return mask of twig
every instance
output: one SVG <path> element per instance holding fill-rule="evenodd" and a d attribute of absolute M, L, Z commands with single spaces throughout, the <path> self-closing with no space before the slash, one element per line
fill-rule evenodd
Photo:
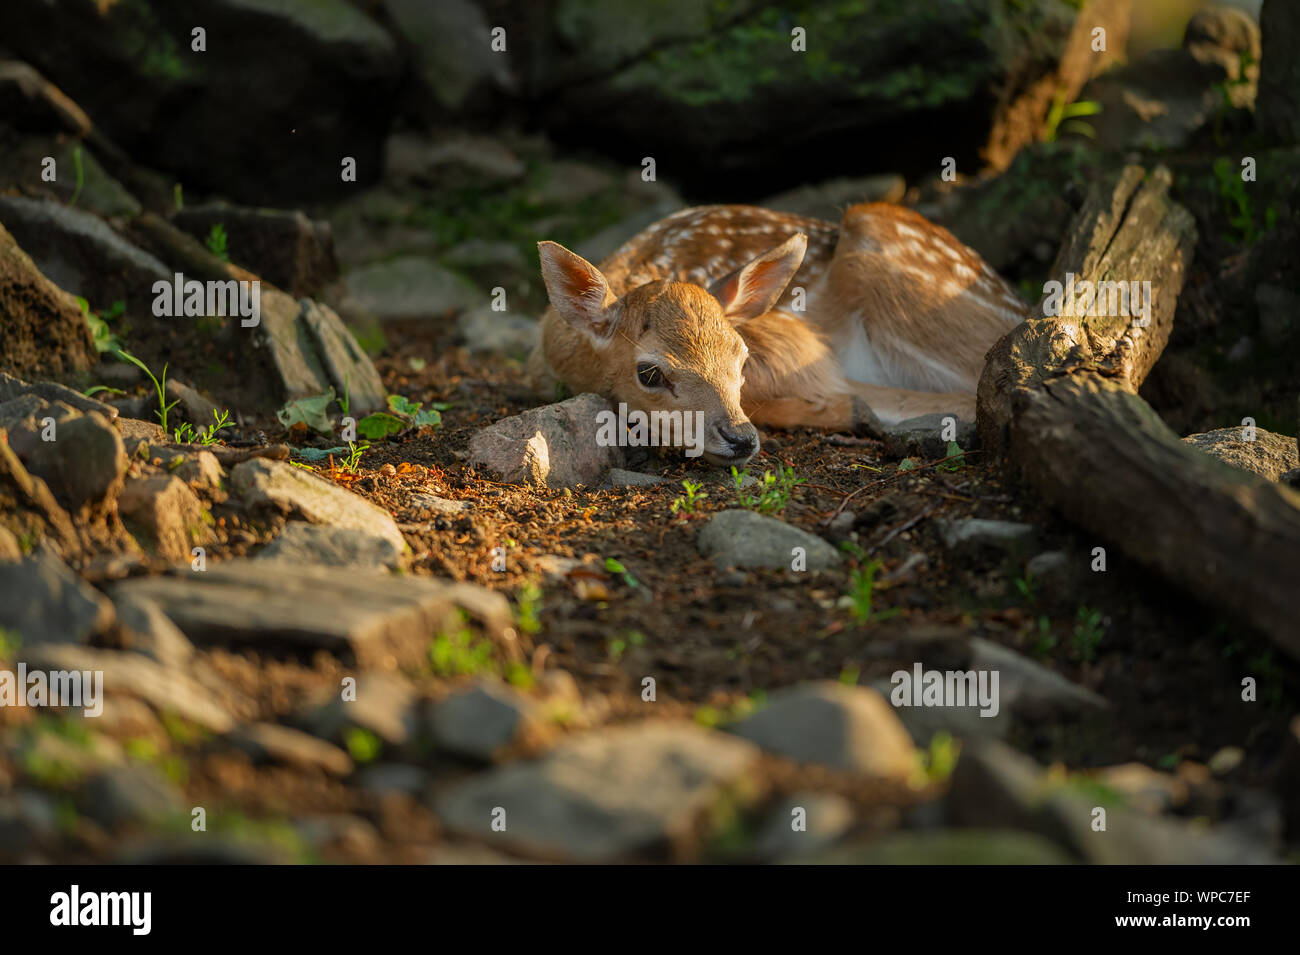
<path fill-rule="evenodd" d="M 840 514 L 851 499 L 863 491 L 892 481 L 902 476 L 914 474 L 918 472 L 958 458 L 962 458 L 968 455 L 980 453 L 979 449 L 965 451 L 914 467 L 905 471 L 899 471 L 894 474 L 870 483 L 863 485 L 846 495 L 828 520 L 827 524 Z"/>

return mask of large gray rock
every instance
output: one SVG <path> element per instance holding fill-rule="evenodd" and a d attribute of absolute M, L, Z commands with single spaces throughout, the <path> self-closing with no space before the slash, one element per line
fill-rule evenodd
<path fill-rule="evenodd" d="M 766 706 L 728 729 L 773 753 L 800 763 L 814 763 L 872 776 L 907 780 L 916 768 L 915 750 L 910 737 L 887 701 L 874 689 L 823 682 L 796 686 L 772 694 Z"/>
<path fill-rule="evenodd" d="M 698 820 L 728 787 L 736 784 L 757 765 L 758 749 L 743 741 L 686 724 L 647 721 L 636 725 L 588 733 L 561 743 L 537 761 L 513 764 L 479 775 L 441 795 L 436 804 L 439 817 L 451 829 L 512 850 L 559 860 L 605 862 L 627 859 L 689 837 Z M 505 810 L 505 830 L 493 831 L 500 810 Z"/>
<path fill-rule="evenodd" d="M 746 510 L 726 510 L 714 514 L 700 531 L 696 540 L 697 547 L 704 556 L 711 557 L 718 568 L 766 568 L 790 570 L 797 557 L 796 550 L 802 550 L 806 558 L 806 569 L 810 571 L 826 570 L 840 565 L 840 556 L 833 546 L 823 539 L 777 519 Z"/>
<path fill-rule="evenodd" d="M 189 663 L 194 654 L 194 646 L 155 603 L 142 597 L 125 593 L 121 594 L 113 593 L 119 625 L 127 632 L 129 649 L 146 655 L 166 667 L 180 668 Z"/>
<path fill-rule="evenodd" d="M 383 141 L 390 122 L 401 64 L 396 45 L 385 31 L 346 0 L 200 0 L 180 5 L 164 0 L 103 4 L 90 0 L 73 0 L 55 5 L 39 0 L 10 0 L 0 6 L 0 33 L 13 51 L 37 66 L 93 116 L 97 125 L 126 150 L 176 174 L 182 181 L 254 203 L 342 193 L 379 178 Z M 344 156 L 357 159 L 357 183 L 343 182 L 340 163 Z M 206 52 L 193 51 L 190 31 L 198 25 L 206 30 Z M 238 124 L 213 123 L 213 116 L 237 116 Z M 266 158 L 250 176 L 249 156 Z"/>
<path fill-rule="evenodd" d="M 443 317 L 446 313 L 464 311 L 484 302 L 486 296 L 471 283 L 457 274 L 424 257 L 412 255 L 351 270 L 346 275 L 347 292 L 365 309 L 381 320 Z"/>
<path fill-rule="evenodd" d="M 593 394 L 583 394 L 558 403 L 538 408 L 496 422 L 474 435 L 469 442 L 469 460 L 475 467 L 487 469 L 508 482 L 555 488 L 582 486 L 596 487 L 607 470 L 624 464 L 623 448 L 598 443 L 599 414 L 610 410 L 607 400 Z"/>
<path fill-rule="evenodd" d="M 26 649 L 50 644 L 82 643 L 111 626 L 114 620 L 113 605 L 73 572 L 49 548 L 41 547 L 30 557 L 20 562 L 0 562 L 0 627 L 18 635 Z"/>
<path fill-rule="evenodd" d="M 1188 436 L 1183 441 L 1231 466 L 1254 473 L 1273 481 L 1279 480 L 1284 473 L 1300 466 L 1300 456 L 1296 442 L 1292 438 L 1256 428 L 1253 442 L 1244 440 L 1242 427 L 1231 427 Z"/>
<path fill-rule="evenodd" d="M 355 530 L 386 541 L 400 553 L 406 550 L 405 541 L 391 515 L 368 501 L 306 471 L 283 462 L 257 458 L 236 465 L 231 472 L 231 486 L 248 507 L 269 509 L 300 517 L 316 524 Z"/>
<path fill-rule="evenodd" d="M 509 47 L 502 51 L 493 50 L 488 22 L 479 6 L 469 0 L 440 0 L 435 4 L 422 0 L 383 0 L 383 8 L 397 36 L 403 40 L 415 58 L 415 72 L 425 94 L 445 110 L 455 110 L 472 105 L 482 105 L 495 92 L 513 87 L 510 69 Z"/>
<path fill-rule="evenodd" d="M 363 666 L 420 665 L 426 663 L 429 640 L 440 629 L 459 623 L 461 609 L 481 621 L 489 635 L 497 635 L 510 625 L 509 603 L 504 596 L 476 585 L 420 577 L 359 574 L 350 569 L 280 563 L 271 574 L 265 561 L 239 558 L 208 567 L 207 571 L 128 580 L 118 584 L 113 592 L 153 599 L 196 645 L 258 646 L 267 651 L 309 652 L 319 648 L 356 661 Z"/>
<path fill-rule="evenodd" d="M 0 196 L 0 219 L 43 274 L 65 291 L 86 298 L 95 309 L 107 308 L 117 301 L 123 301 L 130 312 L 146 315 L 151 314 L 154 297 L 153 286 L 156 281 L 172 281 L 173 271 L 157 258 L 124 239 L 100 218 L 88 212 L 48 199 L 33 199 L 16 196 Z"/>

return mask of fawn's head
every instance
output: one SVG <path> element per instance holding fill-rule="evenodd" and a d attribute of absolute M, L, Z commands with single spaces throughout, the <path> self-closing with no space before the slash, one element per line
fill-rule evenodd
<path fill-rule="evenodd" d="M 685 282 L 653 281 L 615 297 L 604 275 L 587 261 L 554 242 L 541 242 L 539 250 L 543 278 L 555 311 L 591 345 L 601 366 L 591 372 L 598 391 L 616 403 L 625 403 L 630 411 L 703 413 L 704 459 L 716 466 L 743 466 L 759 449 L 758 433 L 740 407 L 747 347 L 734 325 L 771 310 L 802 262 L 808 239 L 799 233 L 706 288 Z"/>

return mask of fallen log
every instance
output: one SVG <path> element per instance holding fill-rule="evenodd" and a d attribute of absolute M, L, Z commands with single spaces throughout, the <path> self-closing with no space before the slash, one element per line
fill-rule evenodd
<path fill-rule="evenodd" d="M 1167 196 L 1171 178 L 1163 168 L 1149 174 L 1129 166 L 1108 190 L 1096 191 L 1076 217 L 1053 268 L 1054 280 L 1065 286 L 1071 272 L 1076 282 L 1151 282 L 1151 305 L 1111 314 L 1109 309 L 1068 309 L 1069 295 L 1045 294 L 1037 315 L 1007 334 L 991 349 L 979 387 L 977 421 L 985 449 L 1006 456 L 1043 500 L 1107 544 L 1202 601 L 1231 610 L 1294 656 L 1300 656 L 1300 622 L 1294 590 L 1300 569 L 1300 493 L 1229 466 L 1184 443 L 1136 393 L 1168 340 L 1177 300 L 1196 239 L 1193 218 Z M 1075 305 L 1086 304 L 1086 295 L 1077 295 Z"/>

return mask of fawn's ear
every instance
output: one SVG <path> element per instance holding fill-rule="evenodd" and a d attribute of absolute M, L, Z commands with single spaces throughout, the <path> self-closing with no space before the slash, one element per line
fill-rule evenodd
<path fill-rule="evenodd" d="M 599 270 L 581 257 L 553 241 L 542 241 L 538 245 L 542 276 L 552 305 L 563 319 L 598 345 L 606 344 L 612 335 L 615 321 L 608 307 L 615 301 L 605 278 Z"/>
<path fill-rule="evenodd" d="M 798 233 L 780 245 L 763 254 L 736 271 L 713 282 L 708 289 L 722 305 L 725 316 L 737 321 L 744 321 L 765 313 L 774 306 L 801 265 L 807 248 L 807 235 Z"/>

